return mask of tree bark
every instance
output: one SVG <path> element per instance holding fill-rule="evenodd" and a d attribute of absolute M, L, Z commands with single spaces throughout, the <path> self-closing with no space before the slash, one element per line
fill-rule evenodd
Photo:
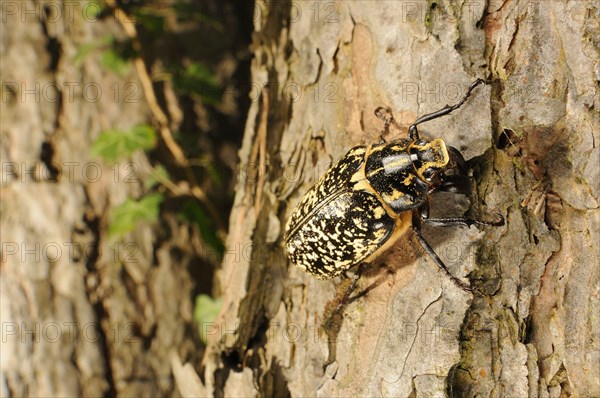
<path fill-rule="evenodd" d="M 92 156 L 91 145 L 101 132 L 110 128 L 126 130 L 149 119 L 149 109 L 133 67 L 122 76 L 101 67 L 101 51 L 94 51 L 78 62 L 78 51 L 108 35 L 123 38 L 124 34 L 117 20 L 93 15 L 100 2 L 2 1 L 2 97 L 1 154 L 2 158 L 1 287 L 2 367 L 0 396 L 164 396 L 176 393 L 168 357 L 173 349 L 182 357 L 193 361 L 199 350 L 192 319 L 192 284 L 188 265 L 198 263 L 197 237 L 172 217 L 166 216 L 159 234 L 148 225 L 141 225 L 123 239 L 113 243 L 106 234 L 109 210 L 129 197 L 137 197 L 144 191 L 143 182 L 151 166 L 145 154 L 136 154 L 133 159 L 107 165 Z"/>
<path fill-rule="evenodd" d="M 253 72 L 253 94 L 241 154 L 241 170 L 230 225 L 226 256 L 218 280 L 224 304 L 217 322 L 202 326 L 209 340 L 203 368 L 202 393 L 217 396 L 472 396 L 591 397 L 600 395 L 600 357 L 598 311 L 599 137 L 597 69 L 598 63 L 598 5 L 593 2 L 494 2 L 488 3 L 347 1 L 341 2 L 256 2 Z M 447 117 L 424 124 L 421 130 L 425 137 L 440 137 L 463 152 L 472 167 L 476 188 L 469 203 L 457 195 L 433 196 L 439 213 L 466 212 L 485 219 L 497 211 L 506 217 L 505 227 L 446 230 L 426 229 L 424 233 L 455 276 L 468 277 L 476 290 L 472 295 L 457 289 L 420 248 L 410 232 L 362 274 L 358 290 L 369 293 L 345 305 L 341 319 L 330 316 L 348 280 L 321 281 L 288 264 L 282 242 L 284 224 L 298 200 L 317 178 L 352 146 L 377 142 L 383 125 L 372 113 L 379 106 L 389 106 L 400 123 L 407 126 L 417 117 L 459 100 L 471 81 L 477 78 L 489 79 L 460 110 Z"/>

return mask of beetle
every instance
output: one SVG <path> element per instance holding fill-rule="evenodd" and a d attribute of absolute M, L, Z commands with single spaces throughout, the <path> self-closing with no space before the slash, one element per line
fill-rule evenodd
<path fill-rule="evenodd" d="M 322 279 L 330 279 L 359 264 L 370 262 L 388 249 L 403 235 L 411 229 L 425 251 L 456 285 L 465 290 L 472 290 L 469 286 L 451 274 L 448 269 L 421 234 L 421 222 L 439 226 L 504 225 L 504 219 L 500 214 L 496 221 L 488 222 L 458 217 L 429 219 L 429 194 L 441 191 L 470 194 L 470 186 L 466 161 L 458 150 L 446 144 L 442 138 L 427 140 L 420 137 L 417 125 L 447 115 L 463 105 L 476 87 L 485 82 L 479 78 L 471 84 L 461 101 L 420 117 L 409 127 L 408 138 L 354 147 L 323 174 L 311 189 L 307 191 L 291 214 L 286 226 L 284 238 L 289 260 L 304 270 Z M 392 124 L 396 124 L 390 112 L 381 107 L 374 113 L 385 121 L 385 130 Z M 360 269 L 355 275 L 355 283 L 360 274 Z"/>

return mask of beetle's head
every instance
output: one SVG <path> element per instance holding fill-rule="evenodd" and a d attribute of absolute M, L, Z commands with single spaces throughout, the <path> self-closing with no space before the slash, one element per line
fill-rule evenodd
<path fill-rule="evenodd" d="M 470 191 L 470 183 L 468 175 L 468 168 L 467 163 L 462 155 L 456 148 L 446 145 L 442 139 L 435 139 L 431 141 L 417 140 L 409 149 L 415 170 L 418 177 L 430 186 L 430 192 L 436 190 L 442 190 L 450 192 L 468 194 Z"/>
<path fill-rule="evenodd" d="M 420 140 L 415 141 L 409 148 L 411 157 L 417 176 L 422 180 L 431 186 L 436 186 L 441 183 L 445 172 L 451 162 L 451 155 L 458 151 L 453 148 L 447 146 L 442 139 L 438 138 L 430 141 Z"/>
<path fill-rule="evenodd" d="M 445 175 L 448 176 L 466 176 L 468 173 L 468 168 L 467 163 L 464 158 L 462 154 L 454 147 L 448 146 L 447 149 L 449 156 L 449 162 L 446 168 Z"/>
<path fill-rule="evenodd" d="M 468 168 L 467 163 L 461 153 L 455 148 L 448 146 L 447 148 L 449 156 L 449 162 L 441 178 L 441 183 L 433 188 L 437 190 L 441 190 L 449 192 L 458 193 L 468 195 L 471 190 L 471 185 L 468 173 Z"/>

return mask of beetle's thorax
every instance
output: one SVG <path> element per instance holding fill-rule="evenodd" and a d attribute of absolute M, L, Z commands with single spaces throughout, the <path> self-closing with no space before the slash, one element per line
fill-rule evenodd
<path fill-rule="evenodd" d="M 388 143 L 371 146 L 367 151 L 365 169 L 365 176 L 374 191 L 378 193 L 383 201 L 398 213 L 417 207 L 422 204 L 429 189 L 429 184 L 417 177 L 409 149 L 413 141 L 408 140 L 397 140 Z"/>
<path fill-rule="evenodd" d="M 447 147 L 443 139 L 437 138 L 430 141 L 420 140 L 414 141 L 409 144 L 408 151 L 416 173 L 419 179 L 432 186 L 437 184 L 441 175 L 447 167 L 450 159 Z"/>

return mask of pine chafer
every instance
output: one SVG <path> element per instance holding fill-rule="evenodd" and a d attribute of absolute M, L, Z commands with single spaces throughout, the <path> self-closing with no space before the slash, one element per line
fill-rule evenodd
<path fill-rule="evenodd" d="M 411 228 L 423 248 L 441 269 L 445 271 L 456 285 L 466 290 L 470 290 L 469 286 L 451 274 L 446 266 L 423 237 L 420 230 L 422 222 L 437 226 L 504 225 L 504 219 L 500 214 L 495 222 L 486 222 L 459 217 L 434 219 L 429 217 L 429 195 L 437 191 L 445 191 L 469 195 L 470 186 L 466 161 L 458 150 L 446 144 L 442 138 L 427 140 L 420 138 L 417 125 L 448 114 L 457 109 L 466 101 L 475 87 L 485 82 L 479 79 L 471 84 L 463 99 L 458 103 L 420 117 L 409 127 L 408 138 L 353 148 L 327 171 L 303 197 L 291 215 L 286 226 L 285 239 L 289 260 L 304 270 L 322 279 L 332 278 L 356 265 L 371 261 L 393 245 L 397 240 Z M 386 129 L 394 122 L 391 112 L 379 107 L 375 114 L 384 120 Z"/>

